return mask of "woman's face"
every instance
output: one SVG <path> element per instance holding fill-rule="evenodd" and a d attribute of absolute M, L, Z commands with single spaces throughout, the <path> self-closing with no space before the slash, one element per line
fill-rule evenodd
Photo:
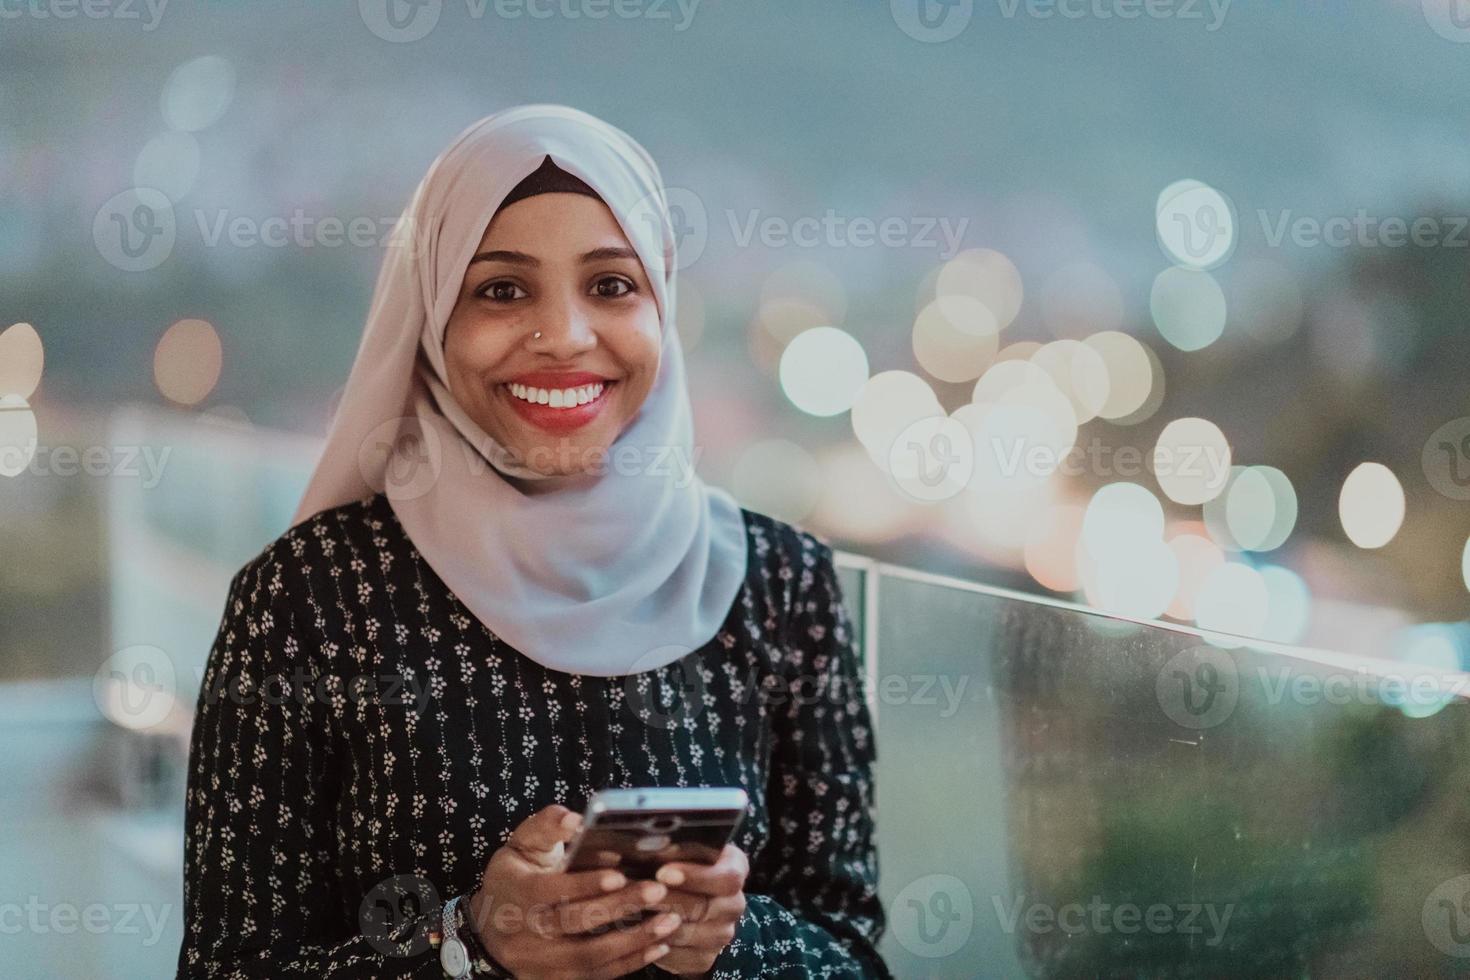
<path fill-rule="evenodd" d="M 608 207 L 599 199 L 583 194 L 555 192 L 532 195 L 503 208 L 491 221 L 467 269 L 446 328 L 445 357 L 450 390 L 466 412 L 483 430 L 532 469 L 547 475 L 575 475 L 606 461 L 608 448 L 636 414 L 651 389 L 659 367 L 661 333 L 657 306 L 643 267 Z"/>

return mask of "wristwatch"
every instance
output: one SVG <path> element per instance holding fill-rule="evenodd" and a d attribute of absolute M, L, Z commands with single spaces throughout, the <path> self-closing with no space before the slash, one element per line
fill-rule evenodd
<path fill-rule="evenodd" d="M 513 975 L 490 956 L 469 922 L 469 895 L 456 895 L 443 905 L 440 929 L 431 930 L 430 942 L 438 948 L 440 965 L 446 975 L 454 980 L 463 980 L 475 974 L 508 980 Z"/>
<path fill-rule="evenodd" d="M 467 945 L 459 938 L 458 929 L 460 923 L 458 905 L 461 896 L 455 895 L 443 906 L 442 931 L 442 938 L 439 951 L 440 964 L 447 976 L 456 980 L 464 980 L 470 976 L 472 971 L 471 957 Z"/>

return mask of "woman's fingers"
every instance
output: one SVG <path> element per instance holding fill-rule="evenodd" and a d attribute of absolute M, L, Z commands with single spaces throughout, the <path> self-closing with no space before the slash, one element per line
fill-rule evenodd
<path fill-rule="evenodd" d="M 628 881 L 621 872 L 610 870 L 589 870 L 577 872 L 528 872 L 521 892 L 522 898 L 533 906 L 550 907 L 612 894 L 628 887 Z"/>
<path fill-rule="evenodd" d="M 722 949 L 733 940 L 737 927 L 734 919 L 720 922 L 708 922 L 684 923 L 671 934 L 667 941 L 670 946 L 676 948 Z"/>
<path fill-rule="evenodd" d="M 666 944 L 656 944 L 630 953 L 597 969 L 589 975 L 593 980 L 612 980 L 637 971 L 648 964 L 657 961 L 669 955 L 670 947 Z"/>
<path fill-rule="evenodd" d="M 573 838 L 581 824 L 581 816 L 561 805 L 554 804 L 536 812 L 521 822 L 514 830 L 506 844 L 530 862 L 543 866 L 553 866 L 560 857 L 565 843 Z"/>
<path fill-rule="evenodd" d="M 713 865 L 702 865 L 685 862 L 671 862 L 662 866 L 657 873 L 656 879 L 672 888 L 709 896 L 724 896 L 742 892 L 749 869 L 748 860 L 743 852 L 733 845 L 726 845 L 718 860 Z"/>
<path fill-rule="evenodd" d="M 680 922 L 677 915 L 666 913 L 633 927 L 614 930 L 592 937 L 567 937 L 558 942 L 551 944 L 555 949 L 550 966 L 575 970 L 579 976 L 584 975 L 617 977 L 623 974 L 615 972 L 607 973 L 601 972 L 643 954 L 651 955 L 650 947 L 662 947 L 667 952 L 666 938 L 678 929 Z M 636 960 L 639 966 L 651 960 Z"/>
<path fill-rule="evenodd" d="M 666 899 L 658 905 L 659 909 L 677 912 L 686 924 L 709 922 L 720 923 L 737 921 L 745 911 L 746 901 L 743 892 L 722 896 L 707 896 L 672 888 Z"/>
<path fill-rule="evenodd" d="M 569 935 L 578 935 L 601 929 L 622 918 L 661 905 L 668 894 L 667 887 L 657 882 L 639 881 L 609 894 L 567 903 L 558 910 L 558 917 L 563 933 Z"/>

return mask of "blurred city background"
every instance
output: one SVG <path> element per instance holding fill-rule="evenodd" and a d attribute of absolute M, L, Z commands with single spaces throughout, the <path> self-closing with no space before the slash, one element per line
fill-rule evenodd
<path fill-rule="evenodd" d="M 9 901 L 172 904 L 153 939 L 112 929 L 105 948 L 35 929 L 19 938 L 39 975 L 162 976 L 178 950 L 180 747 L 231 574 L 286 528 L 354 354 L 393 222 L 430 161 L 470 121 L 518 102 L 564 102 L 602 117 L 640 140 L 660 164 L 680 231 L 679 328 L 687 353 L 702 478 L 863 558 L 1098 610 L 1112 622 L 1153 620 L 1343 656 L 1336 664 L 1415 664 L 1451 675 L 1470 661 L 1470 127 L 1470 10 L 1458 0 L 1237 4 L 1222 0 L 900 0 L 848 5 L 677 0 L 0 1 L 0 712 L 8 739 L 0 806 L 23 832 L 0 855 Z M 1381 826 L 1464 784 L 1464 724 L 1458 713 L 1379 697 L 1325 748 L 1273 714 L 1283 746 L 1298 736 L 1349 809 L 1369 787 L 1383 794 Z M 983 682 L 1040 711 L 1015 649 L 1052 642 L 1011 622 L 959 628 L 975 609 L 935 595 L 903 607 L 865 639 L 911 676 L 930 670 L 923 653 L 970 640 Z M 1036 717 L 1007 710 L 974 725 L 909 706 L 887 715 L 894 746 L 954 736 L 932 765 L 976 768 L 975 732 L 993 725 L 1009 766 Z M 1306 932 L 1335 925 L 1360 937 L 1422 901 L 1373 891 L 1377 865 L 1352 864 L 1351 876 L 1321 883 L 1362 897 L 1328 908 L 1287 890 Z M 1379 944 L 1353 967 L 1413 964 L 1426 977 L 1470 961 L 1431 939 L 1412 952 Z M 1082 630 L 1051 649 L 1060 662 L 1124 649 L 1122 634 Z M 1337 975 L 1310 951 L 1257 965 L 1260 976 Z M 952 952 L 930 958 L 890 939 L 916 975 L 963 975 Z M 1035 976 L 1097 968 L 1042 951 L 1023 961 Z M 1128 868 L 1075 856 L 1085 891 Z M 1364 778 L 1346 744 L 1378 760 L 1368 773 L 1418 772 L 1402 786 Z M 1013 874 L 1049 836 L 996 850 Z M 1155 956 L 1109 975 L 1187 975 Z M 141 720 L 126 704 L 141 688 L 171 693 Z M 1457 840 L 1428 876 L 1469 872 Z M 851 577 L 850 603 L 878 619 L 865 578 Z M 1380 825 L 1340 818 L 1351 850 Z M 1084 755 L 1106 745 L 1080 725 L 1066 737 Z M 1455 819 L 1415 823 L 1425 849 Z M 966 885 L 993 921 L 983 869 Z M 925 872 L 916 866 L 884 889 L 893 898 Z M 1235 841 L 1250 823 L 1212 813 Z M 1156 639 L 1193 634 L 1130 626 Z"/>

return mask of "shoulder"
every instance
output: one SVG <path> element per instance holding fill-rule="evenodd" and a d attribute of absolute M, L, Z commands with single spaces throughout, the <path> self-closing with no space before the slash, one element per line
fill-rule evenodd
<path fill-rule="evenodd" d="M 750 577 L 754 586 L 766 592 L 774 605 L 783 611 L 783 618 L 788 622 L 808 604 L 814 587 L 835 579 L 833 546 L 825 536 L 771 516 L 742 507 L 750 546 Z"/>
<path fill-rule="evenodd" d="M 831 542 L 824 536 L 766 514 L 741 507 L 748 535 L 754 553 L 763 558 L 774 553 L 779 559 L 794 559 L 809 565 L 818 558 L 830 560 L 833 550 Z"/>
<path fill-rule="evenodd" d="M 272 598 L 283 598 L 290 595 L 319 569 L 328 569 L 343 551 L 361 545 L 386 545 L 385 534 L 398 532 L 397 521 L 382 494 L 374 494 L 318 512 L 301 521 L 264 546 L 235 573 L 230 586 L 231 600 L 248 598 L 256 606 L 261 602 L 260 589 L 265 589 Z"/>

